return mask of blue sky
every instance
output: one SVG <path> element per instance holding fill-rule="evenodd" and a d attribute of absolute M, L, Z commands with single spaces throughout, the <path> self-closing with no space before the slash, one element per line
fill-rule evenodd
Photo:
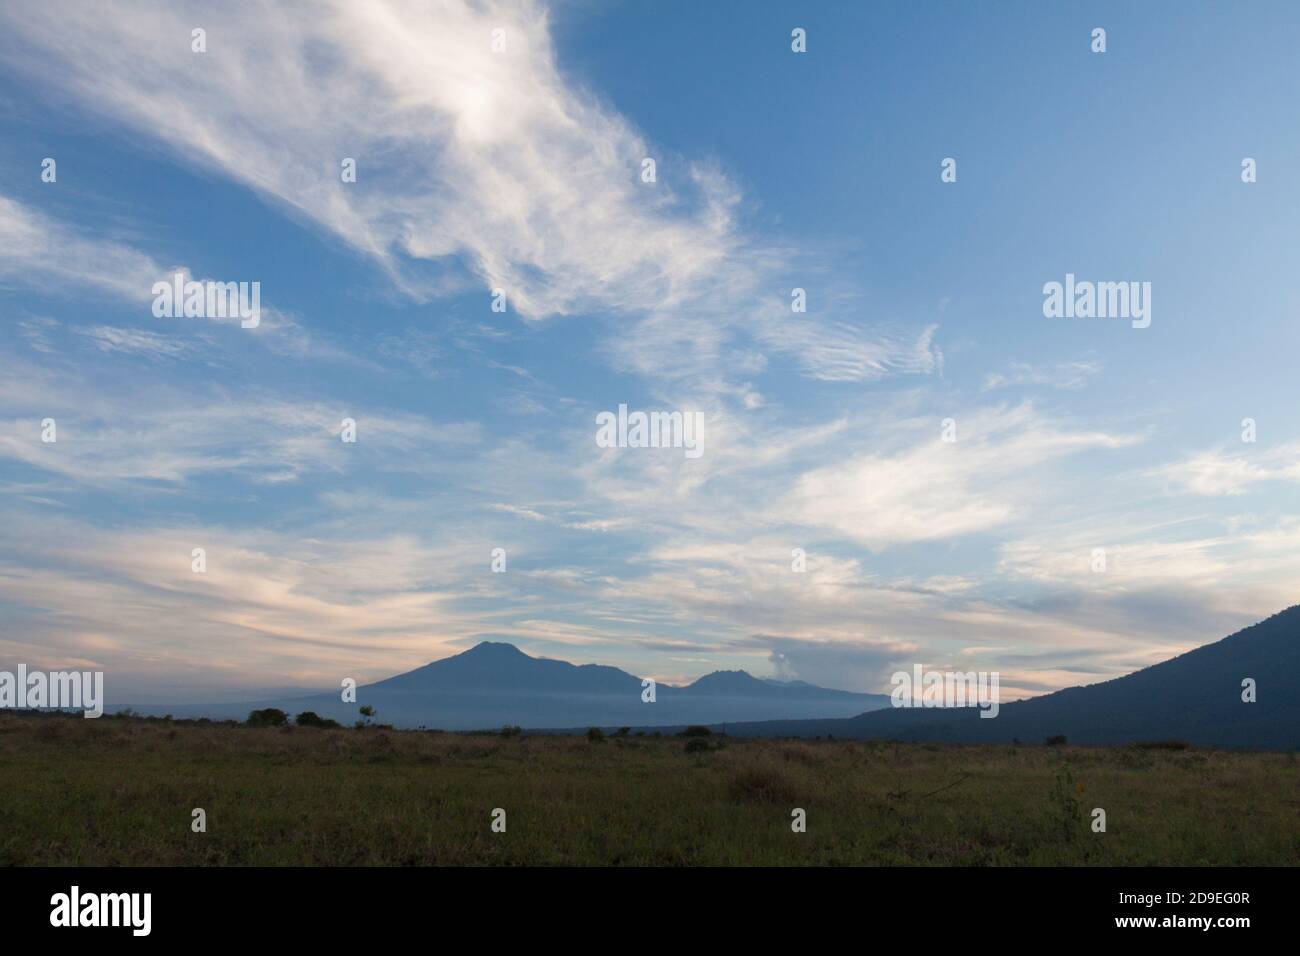
<path fill-rule="evenodd" d="M 1300 15 L 1291 4 L 764 4 L 325 4 L 310 18 L 268 5 L 107 5 L 90 14 L 57 2 L 0 14 L 0 490 L 0 661 L 105 669 L 110 696 L 146 702 L 246 688 L 375 679 L 494 638 L 534 654 L 603 663 L 674 682 L 726 667 L 872 692 L 912 663 L 999 671 L 1009 698 L 1108 678 L 1166 658 L 1296 603 L 1300 569 L 1300 443 L 1294 238 L 1300 131 L 1293 119 Z M 151 284 L 180 268 L 201 280 L 260 282 L 262 323 L 153 316 Z M 1151 320 L 1044 318 L 1043 286 L 1070 273 L 1082 280 L 1151 282 Z M 597 447 L 595 416 L 619 407 L 701 413 L 706 450 Z M 940 182 L 943 158 L 957 159 L 957 182 Z M 357 182 L 340 181 L 343 158 L 357 159 Z M 807 313 L 790 311 L 794 287 L 807 290 Z M 807 53 L 791 52 L 793 28 L 807 30 Z M 507 312 L 492 312 L 490 289 L 506 290 Z M 206 549 L 207 572 L 190 570 L 194 547 Z M 1093 28 L 1107 30 L 1105 53 L 1090 50 Z M 656 160 L 657 181 L 640 181 L 643 158 Z M 57 442 L 41 442 L 43 419 L 57 421 Z M 1243 158 L 1256 160 L 1258 181 L 1242 182 Z M 350 416 L 359 440 L 339 440 Z"/>

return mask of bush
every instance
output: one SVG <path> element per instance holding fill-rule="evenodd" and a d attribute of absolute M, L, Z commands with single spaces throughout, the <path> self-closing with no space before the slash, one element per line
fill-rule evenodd
<path fill-rule="evenodd" d="M 250 712 L 247 722 L 248 726 L 259 727 L 284 726 L 288 724 L 289 716 L 283 711 L 276 708 L 264 708 L 266 709 L 255 710 Z"/>
<path fill-rule="evenodd" d="M 615 736 L 621 737 L 625 737 L 629 735 L 630 731 L 630 727 L 625 726 L 618 728 Z"/>
<path fill-rule="evenodd" d="M 1054 735 L 1046 738 L 1045 741 L 1045 746 L 1065 746 L 1067 743 L 1067 737 L 1064 735 Z"/>
<path fill-rule="evenodd" d="M 689 754 L 696 753 L 707 752 L 711 750 L 710 742 L 702 737 L 692 737 L 687 740 L 685 747 L 685 752 Z"/>
<path fill-rule="evenodd" d="M 294 719 L 296 724 L 301 727 L 313 727 L 325 729 L 338 728 L 341 726 L 338 722 L 332 719 L 322 718 L 314 712 L 306 711 L 297 715 Z"/>
<path fill-rule="evenodd" d="M 589 742 L 597 743 L 605 741 L 605 735 L 601 729 L 597 727 L 590 727 L 586 733 L 586 737 Z"/>
<path fill-rule="evenodd" d="M 780 768 L 772 765 L 759 765 L 742 770 L 734 775 L 729 783 L 729 795 L 736 800 L 775 803 L 796 804 L 806 793 L 796 782 L 794 778 Z"/>
<path fill-rule="evenodd" d="M 517 725 L 508 725 L 501 727 L 500 736 L 504 738 L 509 738 L 522 736 L 522 728 Z"/>
<path fill-rule="evenodd" d="M 1160 741 L 1140 742 L 1135 742 L 1131 746 L 1136 749 L 1182 751 L 1190 748 L 1189 742 L 1178 740 L 1158 740 Z"/>
<path fill-rule="evenodd" d="M 699 725 L 691 725 L 679 733 L 679 736 L 688 737 L 706 737 L 711 736 L 712 732 L 707 726 Z"/>

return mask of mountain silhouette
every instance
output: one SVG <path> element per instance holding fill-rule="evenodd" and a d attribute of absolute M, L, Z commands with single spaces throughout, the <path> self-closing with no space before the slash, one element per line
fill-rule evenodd
<path fill-rule="evenodd" d="M 277 707 L 293 715 L 307 709 L 351 725 L 363 704 L 376 708 L 378 721 L 396 726 L 470 730 L 516 725 L 535 730 L 575 730 L 591 726 L 675 729 L 692 723 L 723 727 L 732 735 L 848 738 L 967 743 L 1041 743 L 1048 737 L 1065 736 L 1070 743 L 1109 745 L 1176 740 L 1200 746 L 1286 750 L 1300 749 L 1300 609 L 1298 605 L 1220 640 L 1123 677 L 1001 705 L 997 718 L 980 718 L 978 708 L 892 708 L 888 694 L 856 694 L 801 682 L 758 679 L 743 671 L 716 671 L 682 687 L 657 684 L 655 703 L 642 702 L 642 679 L 617 668 L 532 657 L 511 644 L 485 641 L 464 652 L 359 688 L 356 703 L 343 703 L 338 692 L 226 704 L 135 707 L 143 713 L 242 719 L 254 708 Z M 1255 681 L 1256 702 L 1244 703 L 1242 682 Z"/>
<path fill-rule="evenodd" d="M 541 730 L 601 727 L 712 724 L 774 719 L 782 720 L 849 716 L 889 705 L 889 697 L 821 688 L 805 683 L 760 680 L 742 671 L 717 671 L 683 687 L 657 683 L 654 702 L 643 701 L 642 679 L 617 668 L 593 664 L 577 665 L 563 661 L 529 656 L 511 644 L 485 641 L 466 651 L 357 689 L 356 703 L 342 703 L 339 692 L 246 703 L 133 708 L 144 713 L 170 713 L 175 716 L 246 717 L 250 710 L 273 706 L 292 714 L 307 711 L 348 724 L 355 722 L 362 704 L 376 708 L 376 721 L 406 728 L 423 727 L 451 730 L 496 729 L 508 724 Z"/>
<path fill-rule="evenodd" d="M 979 743 L 1042 743 L 1047 737 L 1063 735 L 1072 743 L 1107 745 L 1177 740 L 1200 746 L 1284 750 L 1300 749 L 1300 606 L 1295 606 L 1218 641 L 1125 676 L 1092 685 L 1069 688 L 1037 698 L 1002 704 L 997 718 L 981 718 L 976 708 L 936 709 L 889 708 L 845 719 L 801 721 L 769 721 L 727 726 L 730 734 L 749 736 L 790 736 Z M 1243 682 L 1249 678 L 1256 683 L 1256 702 L 1243 702 Z"/>
<path fill-rule="evenodd" d="M 616 668 L 598 665 L 576 665 L 563 661 L 529 656 L 511 644 L 485 641 L 462 653 L 369 685 L 368 690 L 379 691 L 463 693 L 467 691 L 516 693 L 523 692 L 598 694 L 641 694 L 641 679 Z"/>

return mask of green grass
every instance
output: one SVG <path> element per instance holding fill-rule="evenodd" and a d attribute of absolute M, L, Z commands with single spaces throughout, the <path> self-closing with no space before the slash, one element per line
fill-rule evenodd
<path fill-rule="evenodd" d="M 0 865 L 139 865 L 862 864 L 885 865 L 1285 865 L 1300 862 L 1300 765 L 1294 755 L 1163 749 L 1048 747 L 979 747 L 835 741 L 718 740 L 708 752 L 688 754 L 679 738 L 502 737 L 379 730 L 274 729 L 130 719 L 2 716 L 0 730 Z M 1088 826 L 1094 806 L 1106 809 L 1107 833 L 1093 833 Z M 191 809 L 207 810 L 207 833 L 191 832 Z M 807 810 L 807 833 L 791 832 L 791 809 Z M 491 812 L 506 809 L 507 833 L 492 833 Z"/>

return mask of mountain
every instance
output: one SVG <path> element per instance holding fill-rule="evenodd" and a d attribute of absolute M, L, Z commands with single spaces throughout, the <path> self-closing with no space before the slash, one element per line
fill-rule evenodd
<path fill-rule="evenodd" d="M 378 721 L 401 727 L 435 727 L 449 730 L 494 729 L 509 724 L 542 731 L 600 727 L 673 728 L 691 724 L 724 725 L 729 734 L 741 736 L 789 736 L 981 743 L 1040 743 L 1049 736 L 1065 735 L 1071 743 L 1108 744 L 1177 740 L 1203 746 L 1290 750 L 1300 748 L 1300 609 L 1298 605 L 1216 642 L 1120 678 L 1001 705 L 997 718 L 981 718 L 977 709 L 894 709 L 887 695 L 860 694 L 817 687 L 801 681 L 762 680 L 741 671 L 715 671 L 682 688 L 659 683 L 655 703 L 642 703 L 641 679 L 616 668 L 531 657 L 508 643 L 483 642 L 465 652 L 359 688 L 357 704 L 342 704 L 337 692 L 243 703 L 137 707 L 143 713 L 243 718 L 255 707 L 276 707 L 294 714 L 308 709 L 351 725 L 361 704 L 376 707 Z M 1257 682 L 1257 702 L 1243 703 L 1241 683 L 1247 677 Z"/>
<path fill-rule="evenodd" d="M 375 707 L 377 721 L 400 727 L 426 727 L 450 730 L 495 729 L 508 724 L 533 729 L 720 724 L 742 721 L 846 717 L 889 705 L 889 697 L 821 688 L 806 683 L 759 680 L 742 671 L 714 672 L 685 687 L 657 684 L 654 703 L 642 702 L 642 679 L 617 668 L 531 657 L 509 643 L 482 642 L 469 650 L 357 689 L 357 703 L 343 704 L 338 692 L 237 704 L 138 707 L 139 712 L 220 718 L 244 718 L 252 708 L 276 707 L 292 714 L 308 710 L 350 725 L 358 718 L 359 705 Z"/>
<path fill-rule="evenodd" d="M 747 736 L 791 736 L 980 743 L 1042 743 L 1048 736 L 1065 735 L 1071 743 L 1108 745 L 1175 740 L 1211 747 L 1286 750 L 1300 749 L 1300 606 L 1293 607 L 1229 636 L 1127 676 L 1087 686 L 1069 688 L 1034 699 L 1002 704 L 996 718 L 980 718 L 976 709 L 884 709 L 846 719 L 799 721 L 768 721 L 727 726 L 728 734 Z M 1247 677 L 1256 681 L 1257 701 L 1242 702 L 1242 681 Z"/>
<path fill-rule="evenodd" d="M 529 656 L 511 644 L 485 641 L 462 653 L 369 685 L 371 691 L 429 693 L 499 692 L 512 694 L 539 691 L 549 694 L 641 695 L 641 679 L 616 668 L 597 665 L 576 665 L 563 661 Z"/>

